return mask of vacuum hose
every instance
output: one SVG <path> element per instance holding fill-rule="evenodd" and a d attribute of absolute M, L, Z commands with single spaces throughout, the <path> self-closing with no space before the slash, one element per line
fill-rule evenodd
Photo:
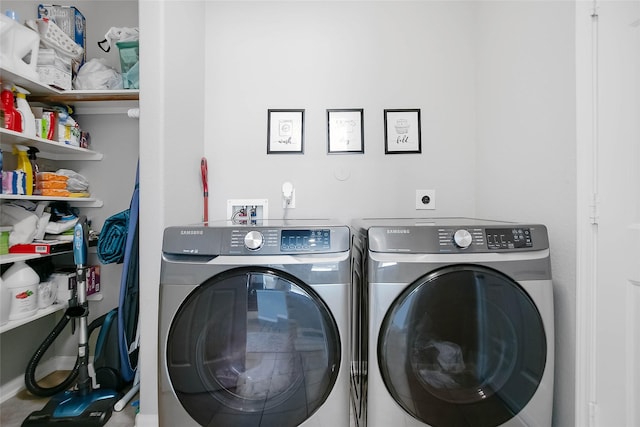
<path fill-rule="evenodd" d="M 43 387 L 38 384 L 35 377 L 35 373 L 37 366 L 47 350 L 64 329 L 71 318 L 76 316 L 71 316 L 68 309 L 64 316 L 58 323 L 38 348 L 28 363 L 25 374 L 25 383 L 27 390 L 35 396 L 46 397 L 52 396 L 68 389 L 73 385 L 78 375 L 80 360 L 79 355 L 76 359 L 75 365 L 66 379 L 56 386 L 48 387 Z M 105 314 L 94 320 L 88 327 L 88 335 L 103 324 L 107 314 Z"/>

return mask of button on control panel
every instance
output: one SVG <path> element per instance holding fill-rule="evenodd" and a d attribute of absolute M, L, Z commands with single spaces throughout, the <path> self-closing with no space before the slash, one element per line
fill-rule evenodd
<path fill-rule="evenodd" d="M 262 234 L 258 231 L 250 231 L 245 235 L 244 240 L 244 244 L 247 249 L 252 250 L 257 250 L 261 248 L 264 242 L 264 238 Z"/>
<path fill-rule="evenodd" d="M 244 254 L 248 253 L 259 254 L 292 254 L 311 252 L 325 252 L 331 250 L 331 229 L 326 228 L 308 229 L 278 229 L 262 228 L 251 230 L 239 229 L 231 231 L 229 245 L 230 253 L 237 254 Z"/>
<path fill-rule="evenodd" d="M 441 251 L 449 252 L 453 247 L 453 249 L 484 248 L 485 239 L 482 228 L 438 228 L 438 238 Z"/>
<path fill-rule="evenodd" d="M 295 229 L 290 230 L 282 230 L 280 240 L 280 248 L 282 252 L 307 252 L 327 250 L 331 248 L 330 233 L 330 229 L 311 229 L 307 230 Z"/>
<path fill-rule="evenodd" d="M 230 249 L 233 253 L 242 253 L 246 250 L 253 252 L 260 250 L 260 252 L 268 252 L 272 251 L 278 247 L 278 230 L 268 229 L 245 231 L 247 230 L 241 229 L 237 230 L 232 230 L 231 233 L 229 245 Z"/>
<path fill-rule="evenodd" d="M 531 236 L 531 230 L 528 228 L 487 228 L 486 233 L 487 245 L 489 249 L 508 249 L 529 248 L 533 247 L 533 244 Z"/>

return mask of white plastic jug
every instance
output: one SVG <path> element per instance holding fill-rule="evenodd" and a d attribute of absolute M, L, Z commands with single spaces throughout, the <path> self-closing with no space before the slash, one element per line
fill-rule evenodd
<path fill-rule="evenodd" d="M 37 81 L 40 79 L 37 70 L 37 61 L 40 43 L 40 37 L 38 33 L 33 30 L 2 14 L 0 16 L 0 57 L 3 67 L 9 70 Z M 29 63 L 24 59 L 30 52 Z"/>
<path fill-rule="evenodd" d="M 4 282 L 0 276 L 0 325 L 4 325 L 8 323 L 11 304 L 10 290 L 5 286 Z"/>
<path fill-rule="evenodd" d="M 36 313 L 38 309 L 37 294 L 37 288 L 40 280 L 37 273 L 23 261 L 16 261 L 2 276 L 3 284 L 3 288 L 7 288 L 10 302 L 9 320 L 16 320 L 25 318 L 31 316 Z"/>

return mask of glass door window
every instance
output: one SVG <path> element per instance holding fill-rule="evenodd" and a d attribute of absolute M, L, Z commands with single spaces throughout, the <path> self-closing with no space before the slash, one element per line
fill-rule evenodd
<path fill-rule="evenodd" d="M 169 377 L 178 399 L 193 419 L 203 426 L 235 426 L 286 427 L 299 425 L 318 409 L 327 398 L 335 383 L 340 363 L 340 343 L 337 326 L 329 310 L 321 299 L 311 288 L 286 273 L 258 268 L 233 270 L 210 279 L 195 290 L 184 302 L 178 311 L 169 330 L 166 360 Z"/>
<path fill-rule="evenodd" d="M 500 425 L 519 413 L 533 396 L 542 378 L 547 354 L 546 337 L 541 317 L 534 303 L 526 292 L 515 281 L 495 270 L 475 265 L 454 265 L 437 270 L 425 276 L 407 288 L 396 300 L 383 320 L 378 343 L 378 359 L 384 382 L 394 399 L 410 414 L 429 425 L 486 427 Z"/>

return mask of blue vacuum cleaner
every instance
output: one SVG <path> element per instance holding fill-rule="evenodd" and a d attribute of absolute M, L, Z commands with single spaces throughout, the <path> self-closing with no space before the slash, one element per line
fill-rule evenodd
<path fill-rule="evenodd" d="M 73 253 L 77 276 L 77 304 L 71 304 L 65 314 L 66 322 L 62 322 L 62 327 L 71 319 L 79 319 L 78 358 L 73 372 L 77 371 L 77 378 L 75 386 L 70 390 L 65 390 L 54 395 L 42 410 L 31 413 L 22 424 L 23 427 L 84 427 L 103 426 L 111 417 L 114 404 L 120 399 L 120 395 L 117 391 L 109 389 L 93 389 L 92 380 L 88 371 L 90 326 L 87 321 L 89 312 L 88 308 L 86 282 L 88 242 L 88 229 L 86 218 L 82 215 L 74 228 L 73 247 Z"/>

